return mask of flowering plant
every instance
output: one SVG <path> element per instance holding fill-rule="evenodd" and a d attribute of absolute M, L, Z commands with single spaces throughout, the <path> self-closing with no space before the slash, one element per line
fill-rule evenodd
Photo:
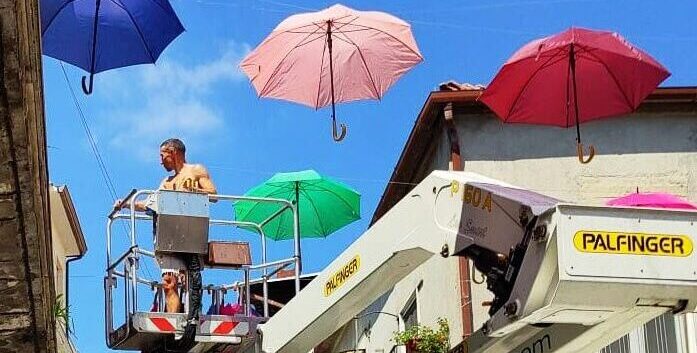
<path fill-rule="evenodd" d="M 398 344 L 406 346 L 408 353 L 447 353 L 449 349 L 449 326 L 446 319 L 440 318 L 437 320 L 438 326 L 437 330 L 424 325 L 415 325 L 404 331 L 394 333 L 393 340 Z"/>

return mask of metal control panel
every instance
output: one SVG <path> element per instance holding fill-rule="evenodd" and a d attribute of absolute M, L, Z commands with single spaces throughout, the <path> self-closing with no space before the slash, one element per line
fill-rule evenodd
<path fill-rule="evenodd" d="M 156 209 L 156 215 L 154 224 L 155 230 L 155 251 L 159 253 L 177 253 L 206 254 L 208 250 L 209 214 L 209 199 L 208 194 L 160 190 L 154 194 Z"/>

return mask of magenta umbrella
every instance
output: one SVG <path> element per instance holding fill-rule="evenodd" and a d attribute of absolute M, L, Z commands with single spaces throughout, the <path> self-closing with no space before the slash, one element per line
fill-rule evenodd
<path fill-rule="evenodd" d="M 657 208 L 684 209 L 697 210 L 697 206 L 675 195 L 664 193 L 632 193 L 621 197 L 609 200 L 606 204 L 612 206 L 648 207 Z"/>
<path fill-rule="evenodd" d="M 302 104 L 318 109 L 332 104 L 333 137 L 337 141 L 343 140 L 347 127 L 341 123 L 341 134 L 337 131 L 335 107 L 336 103 L 365 99 L 381 99 L 387 90 L 408 70 L 423 60 L 411 31 L 409 24 L 389 14 L 372 11 L 358 11 L 338 4 L 321 11 L 294 15 L 281 22 L 266 39 L 241 62 L 240 67 L 250 79 L 259 96 L 285 100 Z"/>
<path fill-rule="evenodd" d="M 589 163 L 594 154 L 594 148 L 590 145 L 590 157 L 584 161 L 579 124 L 589 121 L 633 112 L 639 105 L 670 73 L 659 63 L 645 52 L 630 43 L 617 33 L 572 27 L 561 33 L 532 41 L 521 48 L 507 61 L 481 96 L 481 101 L 491 108 L 499 118 L 508 123 L 522 123 L 566 127 L 576 126 L 578 156 L 582 163 Z"/>

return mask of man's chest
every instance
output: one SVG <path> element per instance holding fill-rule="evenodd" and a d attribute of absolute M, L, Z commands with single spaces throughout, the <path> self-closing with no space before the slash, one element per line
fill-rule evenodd
<path fill-rule="evenodd" d="M 163 189 L 170 190 L 190 190 L 191 188 L 198 187 L 198 182 L 197 178 L 193 175 L 186 173 L 188 174 L 181 174 L 167 179 L 163 184 Z"/>

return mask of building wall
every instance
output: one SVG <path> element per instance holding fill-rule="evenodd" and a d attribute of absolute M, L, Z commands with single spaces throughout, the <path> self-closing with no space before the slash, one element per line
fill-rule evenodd
<path fill-rule="evenodd" d="M 73 230 L 66 226 L 64 206 L 59 197 L 54 198 L 54 194 L 52 190 L 51 199 L 51 227 L 53 258 L 53 269 L 56 298 L 56 304 L 66 307 L 70 304 L 66 303 L 68 280 L 66 270 L 68 256 L 74 256 L 79 254 L 78 246 L 75 235 Z M 56 319 L 56 344 L 58 353 L 75 353 L 77 351 L 72 342 L 65 323 L 60 319 Z M 72 313 L 72 309 L 68 307 L 69 316 Z"/>
<path fill-rule="evenodd" d="M 65 278 L 65 266 L 66 254 L 65 249 L 60 239 L 56 235 L 58 234 L 54 231 L 52 232 L 53 256 L 53 261 L 54 279 L 56 296 L 63 295 L 65 294 L 65 289 L 66 285 Z"/>
<path fill-rule="evenodd" d="M 697 162 L 697 113 L 645 114 L 584 124 L 581 128 L 582 140 L 587 144 L 595 144 L 598 154 L 590 164 L 581 164 L 577 161 L 574 129 L 569 129 L 516 125 L 505 125 L 490 116 L 462 115 L 456 120 L 465 170 L 479 173 L 565 200 L 586 203 L 602 203 L 611 197 L 634 191 L 661 191 L 670 192 L 697 201 L 697 181 L 695 177 Z"/>
<path fill-rule="evenodd" d="M 41 67 L 40 33 L 38 21 L 38 0 L 3 0 L 0 6 L 0 104 L 0 238 L 3 242 L 0 255 L 0 352 L 56 352 L 55 321 L 52 314 L 52 307 L 55 299 L 48 208 L 48 186 L 46 160 Z"/>
<path fill-rule="evenodd" d="M 355 330 L 355 323 L 351 322 L 345 326 L 331 351 L 336 352 L 354 351 L 354 347 L 367 353 L 390 352 L 401 352 L 392 340 L 393 333 L 398 331 L 397 321 L 393 315 L 400 315 L 414 295 L 417 302 L 417 315 L 419 323 L 436 327 L 438 317 L 446 318 L 449 322 L 451 330 L 451 340 L 459 342 L 458 334 L 462 331 L 460 315 L 459 300 L 448 300 L 448 298 L 459 299 L 458 264 L 457 258 L 444 258 L 437 256 L 429 260 L 396 285 L 392 291 L 385 294 L 374 303 L 363 311 L 358 317 L 366 315 L 358 320 L 358 331 Z M 404 330 L 404 320 L 400 318 L 399 323 L 399 329 Z M 356 345 L 355 332 L 358 332 L 358 340 Z M 380 314 L 369 314 L 377 311 L 384 312 Z"/>

